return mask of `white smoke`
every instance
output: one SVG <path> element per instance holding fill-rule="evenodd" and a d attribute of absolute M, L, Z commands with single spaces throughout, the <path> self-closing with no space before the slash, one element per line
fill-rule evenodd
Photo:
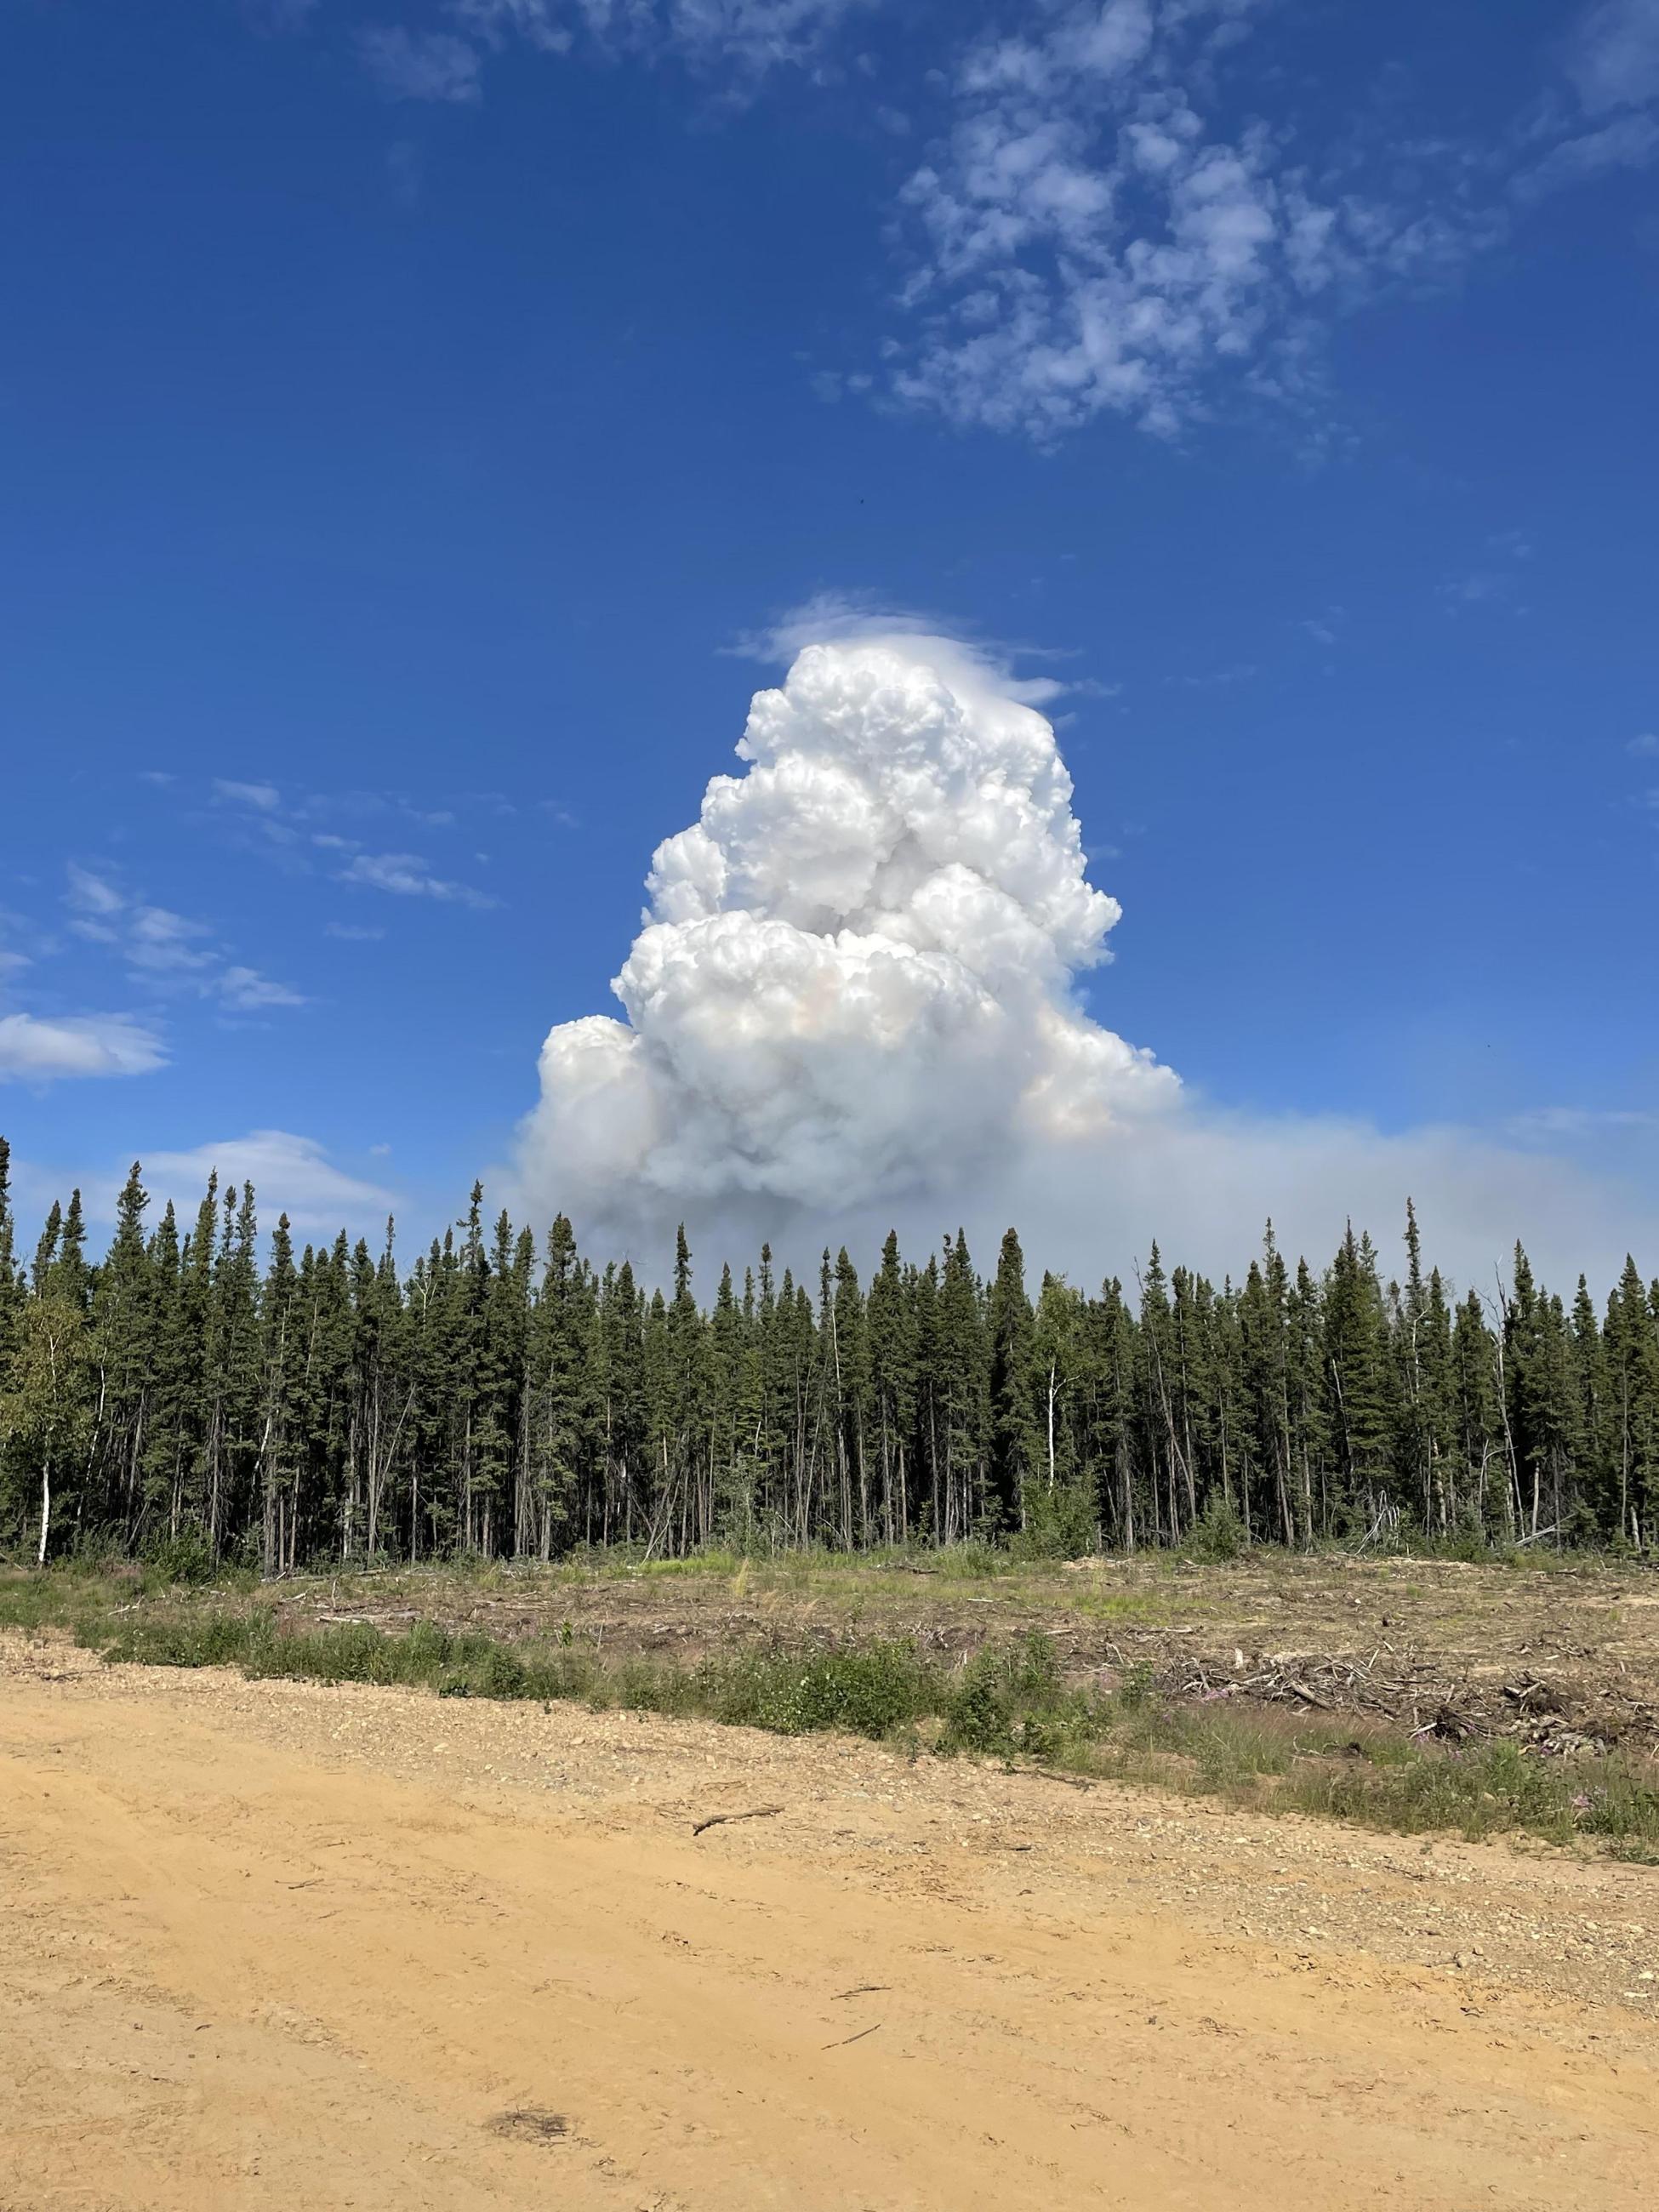
<path fill-rule="evenodd" d="M 1386 1134 L 1361 1121 L 1220 1112 L 1183 1091 L 1174 1073 L 1091 1018 L 1073 995 L 1076 978 L 1103 960 L 1119 906 L 1088 883 L 1070 781 L 1039 702 L 1055 687 L 1022 684 L 961 643 L 890 623 L 873 633 L 818 608 L 782 687 L 757 693 L 738 751 L 744 772 L 712 779 L 697 822 L 657 848 L 641 931 L 612 986 L 626 1018 L 592 1016 L 554 1027 L 540 1054 L 541 1101 L 520 1129 L 515 1197 L 535 1215 L 564 1207 L 583 1231 L 658 1265 L 676 1220 L 686 1219 L 708 1259 L 745 1257 L 763 1236 L 799 1265 L 839 1241 L 867 1260 L 890 1224 L 915 1251 L 960 1221 L 982 1261 L 1010 1220 L 1022 1227 L 1031 1259 L 1086 1282 L 1128 1268 L 1157 1235 L 1174 1255 L 1217 1273 L 1242 1268 L 1271 1213 L 1287 1247 L 1322 1260 L 1351 1215 L 1389 1241 L 1414 1194 L 1435 1251 L 1465 1281 L 1486 1281 L 1520 1232 L 1559 1276 L 1614 1268 L 1625 1249 L 1656 1242 L 1650 1175 L 1622 1184 L 1562 1150 L 1447 1127 Z"/>
<path fill-rule="evenodd" d="M 1071 786 L 1049 723 L 990 664 L 945 638 L 892 632 L 805 647 L 781 687 L 757 694 L 738 752 L 747 771 L 709 782 L 697 823 L 664 842 L 653 855 L 642 928 L 613 987 L 627 1019 L 594 1016 L 555 1027 L 541 1052 L 542 1100 L 526 1128 L 526 1159 L 582 1213 L 650 1222 L 665 1206 L 751 1200 L 769 1212 L 845 1207 L 962 1183 L 1007 1154 L 1060 1134 L 1099 1134 L 1174 1099 L 1176 1077 L 1088 1018 L 1073 1000 L 1073 978 L 1104 958 L 1118 904 L 1088 884 Z"/>

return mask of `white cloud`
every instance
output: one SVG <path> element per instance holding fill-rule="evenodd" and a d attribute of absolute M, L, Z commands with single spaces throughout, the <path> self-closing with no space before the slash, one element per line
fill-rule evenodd
<path fill-rule="evenodd" d="M 1469 1283 L 1487 1284 L 1519 1233 L 1559 1281 L 1584 1267 L 1603 1279 L 1629 1247 L 1659 1253 L 1659 1159 L 1632 1158 L 1627 1182 L 1586 1163 L 1607 1151 L 1613 1126 L 1546 1114 L 1506 1133 L 1449 1127 L 1387 1133 L 1357 1119 L 1232 1113 L 1183 1091 L 1173 1073 L 1088 1018 L 1076 998 L 1079 973 L 1100 962 L 1117 907 L 1085 882 L 1070 785 L 1048 726 L 982 655 L 912 630 L 863 638 L 803 648 L 782 689 L 757 694 L 740 749 L 744 772 L 710 781 L 698 823 L 658 847 L 642 928 L 614 985 L 624 1019 L 593 1015 L 556 1026 L 542 1048 L 540 1103 L 521 1127 L 514 1175 L 515 1202 L 539 1216 L 565 1206 L 588 1236 L 622 1240 L 648 1266 L 660 1262 L 681 1218 L 711 1261 L 771 1239 L 781 1257 L 810 1268 L 826 1237 L 870 1258 L 890 1224 L 918 1252 L 961 1221 L 983 1264 L 1010 1221 L 1019 1224 L 1033 1266 L 1062 1267 L 1085 1285 L 1128 1268 L 1151 1242 L 1216 1274 L 1243 1266 L 1270 1212 L 1287 1247 L 1323 1261 L 1351 1215 L 1389 1237 L 1412 1195 L 1430 1226 L 1435 1255 Z M 1621 1120 L 1614 1134 L 1640 1146 L 1653 1133 Z"/>
<path fill-rule="evenodd" d="M 246 966 L 231 965 L 216 977 L 213 990 L 222 1004 L 234 1011 L 250 1012 L 275 1007 L 300 1007 L 308 1003 L 305 998 L 290 987 L 265 977 L 257 970 Z"/>
<path fill-rule="evenodd" d="M 574 46 L 578 31 L 602 54 L 629 53 L 649 60 L 670 56 L 702 72 L 722 67 L 735 86 L 751 84 L 774 69 L 811 64 L 847 17 L 878 3 L 876 0 L 447 0 L 446 13 L 464 35 L 382 26 L 359 33 L 359 48 L 365 64 L 382 89 L 393 98 L 471 103 L 481 98 L 483 49 L 496 56 L 519 44 L 543 55 L 563 55 Z"/>
<path fill-rule="evenodd" d="M 339 940 L 353 942 L 379 942 L 385 939 L 386 933 L 383 927 L 347 924 L 331 920 L 325 927 L 325 934 Z"/>
<path fill-rule="evenodd" d="M 363 28 L 357 35 L 358 50 L 368 71 L 387 98 L 466 105 L 476 103 L 481 96 L 478 51 L 464 40 L 445 33 L 410 31 L 399 26 Z"/>
<path fill-rule="evenodd" d="M 1593 115 L 1659 99 L 1659 0 L 1602 0 L 1583 15 L 1568 40 L 1567 70 L 1586 111 Z"/>
<path fill-rule="evenodd" d="M 1253 680 L 1260 672 L 1255 664 L 1234 663 L 1207 672 L 1185 673 L 1165 680 L 1188 689 L 1207 689 L 1228 686 Z"/>
<path fill-rule="evenodd" d="M 308 1001 L 290 986 L 269 979 L 252 967 L 230 962 L 210 924 L 153 904 L 135 901 L 106 878 L 70 863 L 65 899 L 76 915 L 70 927 L 86 939 L 115 947 L 130 969 L 156 989 L 186 989 L 238 1012 L 302 1006 Z"/>
<path fill-rule="evenodd" d="M 482 908 L 494 906 L 497 901 L 468 885 L 433 876 L 422 857 L 408 853 L 360 854 L 354 856 L 337 878 L 342 882 L 407 896 L 420 896 Z"/>
<path fill-rule="evenodd" d="M 1079 1013 L 1070 995 L 1073 976 L 1103 960 L 1117 904 L 1087 884 L 1069 782 L 1049 726 L 987 662 L 951 641 L 903 633 L 805 647 L 782 689 L 757 694 L 739 751 L 748 771 L 710 782 L 698 823 L 657 848 L 644 927 L 614 987 L 628 1020 L 592 1017 L 556 1028 L 543 1049 L 543 1102 L 525 1133 L 526 1174 L 605 1215 L 694 1199 L 830 1206 L 925 1185 L 945 1159 L 959 1176 L 987 1171 L 1009 1147 L 1158 1109 L 1177 1089 L 1170 1073 Z"/>
<path fill-rule="evenodd" d="M 268 1230 L 284 1210 L 296 1230 L 331 1237 L 342 1226 L 365 1231 L 381 1224 L 401 1203 L 394 1192 L 348 1173 L 332 1163 L 324 1147 L 313 1139 L 280 1130 L 258 1129 L 240 1137 L 199 1145 L 188 1150 L 153 1152 L 142 1155 L 145 1182 L 158 1206 L 170 1198 L 185 1217 L 198 1201 L 209 1174 L 216 1170 L 222 1185 L 253 1183 L 261 1226 Z M 118 1179 L 105 1176 L 87 1180 L 98 1196 L 100 1216 L 107 1213 Z"/>
<path fill-rule="evenodd" d="M 548 52 L 564 52 L 572 44 L 573 34 L 565 19 L 570 11 L 560 0 L 449 0 L 448 14 L 492 46 L 499 46 L 511 34 L 538 50 Z"/>
<path fill-rule="evenodd" d="M 1598 129 L 1561 141 L 1534 165 L 1516 176 L 1512 188 L 1522 200 L 1534 201 L 1614 171 L 1645 168 L 1659 156 L 1659 122 L 1644 113 L 1622 114 Z"/>
<path fill-rule="evenodd" d="M 165 1064 L 165 1054 L 155 1034 L 128 1017 L 111 1014 L 46 1019 L 19 1012 L 0 1016 L 0 1080 L 43 1082 L 58 1079 L 130 1075 L 149 1073 Z"/>
<path fill-rule="evenodd" d="M 1486 541 L 1486 551 L 1512 564 L 1506 568 L 1483 565 L 1448 576 L 1437 588 L 1439 596 L 1453 613 L 1471 606 L 1509 605 L 1514 601 L 1522 580 L 1521 567 L 1533 557 L 1534 548 L 1531 538 L 1522 530 L 1512 529 L 1491 534 Z"/>
<path fill-rule="evenodd" d="M 1642 758 L 1659 757 L 1659 732 L 1646 732 L 1639 734 L 1629 740 L 1626 749 L 1632 757 Z"/>
<path fill-rule="evenodd" d="M 216 802 L 245 806 L 263 812 L 272 812 L 281 805 L 280 790 L 271 784 L 216 778 L 212 780 L 213 794 Z"/>
<path fill-rule="evenodd" d="M 1462 203 L 1448 176 L 1437 202 L 1401 204 L 1335 178 L 1345 160 L 1334 145 L 1320 185 L 1287 126 L 1247 119 L 1221 131 L 1206 117 L 1217 11 L 1169 0 L 1109 0 L 1106 6 L 1071 4 L 1022 35 L 981 41 L 957 70 L 949 133 L 902 195 L 918 250 L 905 301 L 921 319 L 921 338 L 903 351 L 894 386 L 899 398 L 964 424 L 1022 431 L 1046 441 L 1105 411 L 1167 436 L 1211 410 L 1223 389 L 1295 402 L 1316 391 L 1316 323 L 1390 284 L 1435 279 L 1459 265 L 1499 221 Z"/>
<path fill-rule="evenodd" d="M 552 45 L 556 39 L 556 21 L 561 15 L 578 20 L 600 45 L 650 54 L 670 53 L 699 65 L 722 59 L 750 74 L 811 60 L 845 18 L 872 4 L 876 0 L 574 0 L 562 9 L 545 4 L 545 0 L 459 0 L 455 12 L 498 30 L 509 22 L 538 44 Z"/>
<path fill-rule="evenodd" d="M 67 866 L 67 902 L 82 915 L 100 923 L 123 909 L 127 902 L 123 893 L 107 879 L 72 862 Z"/>
<path fill-rule="evenodd" d="M 1026 15 L 1018 33 L 981 37 L 950 68 L 947 125 L 900 197 L 910 272 L 901 299 L 915 319 L 909 336 L 891 343 L 893 395 L 961 425 L 1018 432 L 1047 444 L 1100 414 L 1117 415 L 1158 435 L 1175 436 L 1225 407 L 1266 400 L 1309 415 L 1325 407 L 1323 340 L 1333 320 L 1389 292 L 1444 286 L 1510 234 L 1516 210 L 1563 189 L 1659 159 L 1659 116 L 1638 111 L 1659 95 L 1659 0 L 1613 0 L 1589 12 L 1565 57 L 1579 101 L 1555 90 L 1487 143 L 1424 133 L 1405 144 L 1364 112 L 1345 116 L 1299 105 L 1297 68 L 1257 69 L 1249 92 L 1265 110 L 1242 109 L 1226 78 L 1226 52 L 1249 33 L 1250 9 L 1175 0 L 1060 0 Z M 846 380 L 820 368 L 819 390 L 839 396 Z"/>
<path fill-rule="evenodd" d="M 208 925 L 160 907 L 143 906 L 133 909 L 126 936 L 125 956 L 131 965 L 159 975 L 200 971 L 214 964 L 217 957 L 208 944 L 213 933 Z"/>
<path fill-rule="evenodd" d="M 831 33 L 847 18 L 874 0 L 665 0 L 665 5 L 653 6 L 651 0 L 633 0 L 624 12 L 641 21 L 653 16 L 660 25 L 659 35 L 666 45 L 696 59 L 722 57 L 751 71 L 805 63 L 820 52 Z M 620 16 L 625 9 L 613 0 L 584 0 L 589 15 Z"/>

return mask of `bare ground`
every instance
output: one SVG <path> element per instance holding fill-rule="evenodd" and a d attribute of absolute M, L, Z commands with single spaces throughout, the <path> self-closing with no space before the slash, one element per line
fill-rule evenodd
<path fill-rule="evenodd" d="M 155 1669 L 104 1668 L 63 1639 L 0 1638 L 0 2203 L 11 2212 L 219 2212 L 219 2208 L 1593 2208 L 1649 2206 L 1659 2136 L 1659 1890 L 1650 1870 L 1549 1852 L 1398 1839 L 896 1753 L 838 1738 L 790 1741 L 696 1723 Z"/>
<path fill-rule="evenodd" d="M 989 1641 L 1036 1628 L 1051 1638 L 1072 1677 L 1115 1679 L 1144 1664 L 1167 1692 L 1324 1705 L 1416 1729 L 1450 1717 L 1442 1734 L 1513 1736 L 1546 1753 L 1610 1747 L 1659 1750 L 1659 1574 L 1593 1558 L 1552 1569 L 1324 1554 L 1302 1559 L 1274 1552 L 1220 1566 L 1186 1564 L 1162 1555 L 1028 1569 L 975 1583 L 912 1563 L 901 1567 L 785 1560 L 775 1568 L 584 1575 L 528 1569 L 469 1578 L 449 1569 L 377 1577 L 323 1577 L 281 1587 L 271 1601 L 279 1617 L 296 1623 L 363 1618 L 395 1629 L 423 1617 L 514 1640 L 562 1633 L 612 1654 L 641 1653 L 688 1662 L 749 1643 L 804 1649 L 878 1635 L 907 1638 L 940 1657 L 965 1657 Z"/>

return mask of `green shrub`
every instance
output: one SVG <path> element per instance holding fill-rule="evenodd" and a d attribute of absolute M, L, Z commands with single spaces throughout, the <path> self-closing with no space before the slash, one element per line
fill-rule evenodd
<path fill-rule="evenodd" d="M 1179 1547 L 1186 1559 L 1206 1564 L 1219 1564 L 1238 1559 L 1249 1547 L 1250 1533 L 1235 1505 L 1221 1493 L 1212 1492 L 1203 1510 Z"/>
<path fill-rule="evenodd" d="M 714 1717 L 734 1723 L 752 1725 L 789 1735 L 839 1729 L 878 1739 L 922 1717 L 933 1705 L 929 1674 L 909 1643 L 881 1643 L 808 1656 L 752 1653 L 728 1664 L 710 1678 Z"/>

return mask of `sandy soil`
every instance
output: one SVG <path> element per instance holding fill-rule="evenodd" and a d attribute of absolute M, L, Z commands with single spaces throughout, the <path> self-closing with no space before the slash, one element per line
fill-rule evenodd
<path fill-rule="evenodd" d="M 833 1739 L 794 1743 L 699 1723 L 98 1665 L 62 1641 L 0 1648 L 0 2203 L 7 2212 L 222 2212 L 222 2208 L 620 2208 L 620 2211 L 1047 2207 L 1297 2209 L 1647 2208 L 1659 2145 L 1659 1876 L 1538 1851 L 1406 1841 L 923 1759 Z"/>

